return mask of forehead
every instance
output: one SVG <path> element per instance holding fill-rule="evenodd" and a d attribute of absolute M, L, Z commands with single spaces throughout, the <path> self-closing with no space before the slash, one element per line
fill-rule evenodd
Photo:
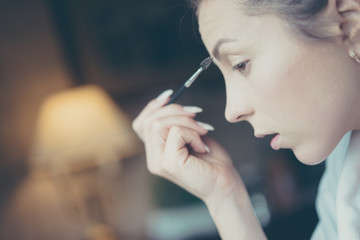
<path fill-rule="evenodd" d="M 241 7 L 242 6 L 239 2 L 239 0 L 201 0 L 197 11 L 199 18 L 199 20 L 203 20 L 206 21 L 219 17 L 224 15 L 222 14 L 234 13 L 234 14 L 238 13 L 242 10 Z"/>
<path fill-rule="evenodd" d="M 198 10 L 199 31 L 206 47 L 209 53 L 220 39 L 235 39 L 238 45 L 239 46 L 248 45 L 250 41 L 254 47 L 257 43 L 266 42 L 272 36 L 282 34 L 286 32 L 286 36 L 282 36 L 287 38 L 291 37 L 287 30 L 286 24 L 278 17 L 272 14 L 250 15 L 246 14 L 244 9 L 239 0 L 202 0 Z"/>
<path fill-rule="evenodd" d="M 259 17 L 246 15 L 237 0 L 203 0 L 198 9 L 199 31 L 206 46 L 214 46 L 216 41 L 220 38 L 235 38 L 240 41 L 244 38 L 253 36 L 259 29 L 263 23 Z"/>

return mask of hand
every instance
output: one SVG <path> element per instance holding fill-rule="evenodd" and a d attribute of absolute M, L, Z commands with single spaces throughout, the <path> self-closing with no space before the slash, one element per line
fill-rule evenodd
<path fill-rule="evenodd" d="M 201 199 L 205 202 L 219 202 L 233 193 L 235 188 L 239 191 L 239 187 L 245 189 L 240 178 L 234 168 L 231 159 L 225 150 L 217 143 L 213 140 L 205 136 L 211 128 L 209 124 L 200 123 L 194 120 L 195 115 L 203 110 L 196 107 L 185 107 L 175 104 L 166 105 L 172 92 L 166 90 L 162 95 L 148 103 L 133 123 L 133 128 L 145 144 L 148 169 L 154 174 L 164 177 L 177 184 Z"/>

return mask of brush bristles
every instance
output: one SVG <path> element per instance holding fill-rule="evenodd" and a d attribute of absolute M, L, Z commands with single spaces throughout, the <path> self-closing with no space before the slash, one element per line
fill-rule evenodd
<path fill-rule="evenodd" d="M 213 58 L 211 57 L 209 57 L 207 58 L 200 63 L 200 67 L 204 70 L 206 70 L 211 64 L 213 60 Z"/>

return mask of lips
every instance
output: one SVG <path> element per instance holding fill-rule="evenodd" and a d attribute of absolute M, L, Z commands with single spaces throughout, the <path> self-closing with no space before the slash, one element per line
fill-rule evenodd
<path fill-rule="evenodd" d="M 263 138 L 268 134 L 255 134 L 255 137 L 258 138 Z"/>
<path fill-rule="evenodd" d="M 263 133 L 256 133 L 254 134 L 256 138 L 264 138 L 265 137 L 274 135 L 274 136 L 278 134 L 279 133 L 267 133 L 261 134 Z"/>
<path fill-rule="evenodd" d="M 279 133 L 275 133 L 263 134 L 255 133 L 255 137 L 259 138 L 263 138 L 268 136 L 269 137 L 271 138 L 270 145 L 274 150 L 279 150 L 280 148 L 280 135 Z"/>
<path fill-rule="evenodd" d="M 280 134 L 276 134 L 272 139 L 270 143 L 271 147 L 275 150 L 279 150 L 280 148 Z"/>

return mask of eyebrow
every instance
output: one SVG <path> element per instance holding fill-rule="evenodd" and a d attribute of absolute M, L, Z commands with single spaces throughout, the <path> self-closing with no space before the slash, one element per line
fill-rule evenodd
<path fill-rule="evenodd" d="M 212 54 L 216 59 L 220 60 L 220 56 L 219 51 L 221 46 L 225 43 L 232 42 L 236 41 L 236 39 L 222 38 L 218 40 L 213 49 Z"/>

